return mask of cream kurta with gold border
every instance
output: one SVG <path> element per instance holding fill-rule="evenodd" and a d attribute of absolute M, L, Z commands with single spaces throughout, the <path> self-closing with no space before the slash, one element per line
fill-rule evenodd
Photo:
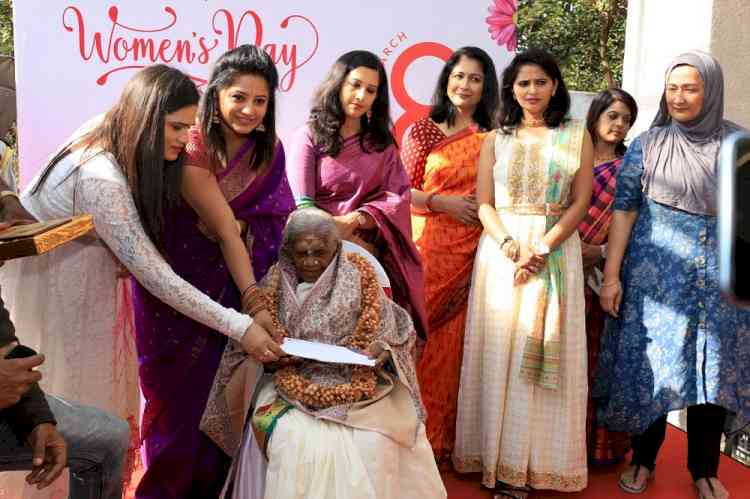
<path fill-rule="evenodd" d="M 558 318 L 559 369 L 556 389 L 545 388 L 521 376 L 524 347 L 530 333 L 540 326 L 540 290 L 545 285 L 542 278 L 534 277 L 525 285 L 513 286 L 514 263 L 505 257 L 494 240 L 486 232 L 482 235 L 477 253 L 470 296 L 459 398 L 454 463 L 460 472 L 483 472 L 483 484 L 493 487 L 497 480 L 517 486 L 529 485 L 535 488 L 575 491 L 585 488 L 587 481 L 585 434 L 587 383 L 587 366 L 582 265 L 580 241 L 576 232 L 560 246 L 561 286 L 553 297 L 559 308 L 553 315 Z M 496 162 L 493 169 L 496 208 L 505 227 L 513 238 L 522 243 L 538 242 L 559 217 L 545 216 L 544 212 L 559 214 L 561 209 L 569 205 L 572 180 L 579 167 L 584 127 L 581 122 L 571 121 L 549 133 L 546 142 L 530 144 L 498 131 L 495 146 Z M 548 347 L 550 320 L 545 320 L 542 327 L 545 331 L 544 348 Z"/>

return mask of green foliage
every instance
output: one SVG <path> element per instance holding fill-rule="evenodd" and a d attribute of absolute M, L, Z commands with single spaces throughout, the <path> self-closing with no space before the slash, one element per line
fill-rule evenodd
<path fill-rule="evenodd" d="M 0 0 L 0 54 L 13 56 L 14 52 L 13 43 L 12 4 L 12 0 Z"/>
<path fill-rule="evenodd" d="M 517 18 L 519 51 L 534 47 L 547 49 L 557 57 L 567 86 L 572 90 L 595 92 L 611 86 L 620 86 L 622 82 L 622 70 L 624 54 L 627 0 L 519 0 Z"/>

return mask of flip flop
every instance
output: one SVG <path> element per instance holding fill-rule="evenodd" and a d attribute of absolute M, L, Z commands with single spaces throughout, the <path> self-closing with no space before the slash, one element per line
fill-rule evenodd
<path fill-rule="evenodd" d="M 654 476 L 654 472 L 650 472 L 647 467 L 640 465 L 635 465 L 635 470 L 632 476 L 632 480 L 625 480 L 627 474 L 628 476 L 630 469 L 622 474 L 618 482 L 619 487 L 625 492 L 633 494 L 638 494 L 642 493 L 646 490 L 648 483 Z M 642 470 L 646 470 L 644 471 L 649 474 L 646 479 L 640 487 L 634 487 L 632 484 L 636 482 Z"/>
<path fill-rule="evenodd" d="M 502 490 L 493 492 L 492 499 L 526 499 L 528 496 L 528 492 L 523 491 L 519 490 Z"/>
<path fill-rule="evenodd" d="M 502 482 L 498 482 L 493 492 L 493 499 L 526 499 L 532 490 L 530 487 L 517 487 Z"/>

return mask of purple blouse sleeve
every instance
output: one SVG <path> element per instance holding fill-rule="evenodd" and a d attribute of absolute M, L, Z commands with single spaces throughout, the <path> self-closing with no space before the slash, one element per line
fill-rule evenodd
<path fill-rule="evenodd" d="M 307 207 L 315 205 L 316 189 L 317 155 L 311 132 L 309 130 L 308 126 L 304 126 L 295 133 L 292 139 L 286 164 L 286 169 L 289 182 L 294 198 L 297 207 Z"/>

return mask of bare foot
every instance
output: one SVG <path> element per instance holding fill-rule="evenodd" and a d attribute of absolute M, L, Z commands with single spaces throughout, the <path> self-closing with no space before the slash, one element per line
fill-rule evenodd
<path fill-rule="evenodd" d="M 694 482 L 700 499 L 729 499 L 730 495 L 718 478 L 702 478 Z"/>

